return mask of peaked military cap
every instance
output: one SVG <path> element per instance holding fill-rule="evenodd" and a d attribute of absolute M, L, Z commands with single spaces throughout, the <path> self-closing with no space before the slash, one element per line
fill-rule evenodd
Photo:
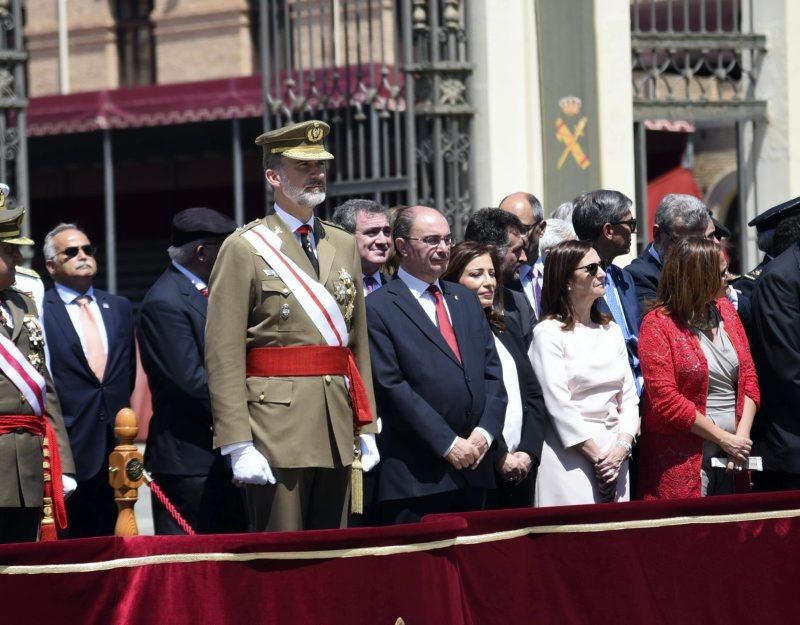
<path fill-rule="evenodd" d="M 236 228 L 236 223 L 230 218 L 215 210 L 203 207 L 193 207 L 181 211 L 175 215 L 172 221 L 171 236 L 171 245 L 180 246 L 190 242 L 205 239 L 221 239 L 232 233 Z"/>
<path fill-rule="evenodd" d="M 294 124 L 270 131 L 261 135 L 256 139 L 255 143 L 264 149 L 265 153 L 281 155 L 296 160 L 318 161 L 323 160 L 331 160 L 335 157 L 326 150 L 323 141 L 330 131 L 330 127 L 327 123 L 317 120 L 311 120 Z"/>
<path fill-rule="evenodd" d="M 10 188 L 6 184 L 0 183 L 0 243 L 4 243 L 16 245 L 34 245 L 34 241 L 27 237 L 21 236 L 22 223 L 24 219 L 25 209 L 21 207 L 14 209 L 7 209 L 5 201 L 7 196 L 10 192 Z"/>
<path fill-rule="evenodd" d="M 747 225 L 754 226 L 759 232 L 775 228 L 780 221 L 800 211 L 800 197 L 798 197 L 771 208 L 752 219 Z"/>

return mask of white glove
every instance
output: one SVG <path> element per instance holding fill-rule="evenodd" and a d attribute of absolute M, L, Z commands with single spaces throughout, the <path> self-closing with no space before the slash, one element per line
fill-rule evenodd
<path fill-rule="evenodd" d="M 76 480 L 72 477 L 68 475 L 62 474 L 62 484 L 63 492 L 65 500 L 71 496 L 77 488 L 78 485 Z"/>
<path fill-rule="evenodd" d="M 375 434 L 369 433 L 364 433 L 359 436 L 359 443 L 361 455 L 362 468 L 364 472 L 368 472 L 378 464 L 380 460 L 380 456 L 376 441 Z"/>
<path fill-rule="evenodd" d="M 250 442 L 238 448 L 231 451 L 230 456 L 233 475 L 233 482 L 236 484 L 251 484 L 258 485 L 275 484 L 276 480 L 273 474 L 266 458 Z"/>

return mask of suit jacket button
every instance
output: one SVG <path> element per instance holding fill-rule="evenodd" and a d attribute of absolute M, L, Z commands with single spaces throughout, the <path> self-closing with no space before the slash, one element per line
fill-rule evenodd
<path fill-rule="evenodd" d="M 290 290 L 288 288 L 284 288 L 282 291 L 282 295 L 284 296 L 288 296 L 290 294 Z"/>
<path fill-rule="evenodd" d="M 20 402 L 23 404 L 25 404 L 27 401 L 26 397 L 24 395 L 20 395 Z"/>
<path fill-rule="evenodd" d="M 331 376 L 326 374 L 324 377 L 325 382 L 326 384 L 330 384 L 332 380 Z"/>

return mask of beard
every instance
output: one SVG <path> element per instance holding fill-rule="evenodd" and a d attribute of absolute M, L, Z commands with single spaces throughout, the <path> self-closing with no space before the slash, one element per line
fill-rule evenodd
<path fill-rule="evenodd" d="M 305 187 L 296 186 L 287 180 L 282 182 L 281 187 L 285 195 L 291 200 L 302 206 L 309 208 L 313 208 L 324 202 L 326 198 L 326 186 L 324 182 L 316 190 L 306 190 Z"/>

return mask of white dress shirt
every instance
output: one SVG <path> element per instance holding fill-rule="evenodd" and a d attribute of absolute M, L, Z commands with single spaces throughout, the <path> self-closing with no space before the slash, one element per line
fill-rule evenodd
<path fill-rule="evenodd" d="M 55 285 L 56 291 L 63 302 L 75 330 L 79 338 L 84 355 L 88 358 L 87 346 L 82 331 L 82 325 L 80 317 L 80 304 L 75 300 L 83 295 L 89 296 L 90 301 L 88 307 L 96 322 L 101 338 L 103 346 L 104 354 L 108 356 L 108 339 L 102 315 L 93 291 L 93 287 L 90 286 L 86 293 L 81 293 L 71 288 L 56 282 Z"/>
<path fill-rule="evenodd" d="M 503 428 L 503 437 L 509 453 L 516 452 L 520 443 L 523 414 L 523 410 L 517 368 L 513 356 L 495 335 L 495 344 L 501 362 L 503 381 L 508 397 Z"/>
<path fill-rule="evenodd" d="M 536 280 L 538 284 L 540 294 L 542 293 L 544 264 L 543 258 L 539 257 L 533 267 L 526 263 L 520 264 L 519 277 L 523 292 L 528 300 L 537 320 L 539 319 L 541 310 L 541 301 L 536 301 L 535 291 L 533 281 Z"/>
<path fill-rule="evenodd" d="M 438 325 L 436 319 L 436 305 L 434 296 L 427 290 L 431 284 L 442 290 L 438 280 L 431 283 L 421 280 L 410 274 L 401 267 L 398 271 L 397 276 L 404 282 L 411 292 L 412 296 L 419 302 L 421 307 L 433 324 L 438 330 Z M 475 431 L 480 432 L 486 440 L 490 448 L 494 438 L 484 429 L 480 427 L 475 427 Z M 449 319 L 452 325 L 452 317 L 445 298 L 443 296 L 442 300 Z M 455 437 L 443 457 L 447 456 L 455 445 L 458 437 Z"/>

